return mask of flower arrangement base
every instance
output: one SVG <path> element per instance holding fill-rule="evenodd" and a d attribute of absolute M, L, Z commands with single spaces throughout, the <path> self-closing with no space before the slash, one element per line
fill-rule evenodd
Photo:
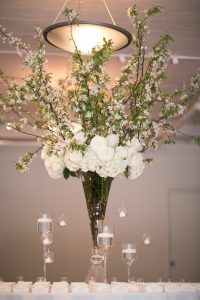
<path fill-rule="evenodd" d="M 103 283 L 105 282 L 105 274 L 104 269 L 102 264 L 103 260 L 103 256 L 100 248 L 95 247 L 92 249 L 91 264 L 89 270 L 85 279 L 85 282 L 88 283 L 92 282 Z"/>

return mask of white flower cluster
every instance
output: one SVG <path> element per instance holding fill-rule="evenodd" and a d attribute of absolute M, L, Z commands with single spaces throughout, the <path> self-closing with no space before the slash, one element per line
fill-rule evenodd
<path fill-rule="evenodd" d="M 27 53 L 28 50 L 29 52 L 29 46 L 22 42 L 22 40 L 18 38 L 13 36 L 12 33 L 8 33 L 5 28 L 1 25 L 0 26 L 0 36 L 1 38 L 3 43 L 9 42 L 7 43 L 11 46 L 15 46 L 17 53 L 20 56 L 22 56 Z"/>
<path fill-rule="evenodd" d="M 41 158 L 45 161 L 45 165 L 50 176 L 56 179 L 62 177 L 64 168 L 68 168 L 71 172 L 80 171 L 85 172 L 90 171 L 95 172 L 102 177 L 115 177 L 119 175 L 123 175 L 128 166 L 128 179 L 134 179 L 141 175 L 145 165 L 143 161 L 143 157 L 140 152 L 141 148 L 140 142 L 135 137 L 124 146 L 119 145 L 119 139 L 118 135 L 112 134 L 105 138 L 98 135 L 94 136 L 84 152 L 75 150 L 71 150 L 65 145 L 68 143 L 64 143 L 62 148 L 59 144 L 59 149 L 49 149 L 47 145 L 43 147 Z M 77 142 L 83 142 L 83 136 L 79 141 L 77 137 Z M 77 133 L 80 137 L 82 132 Z"/>

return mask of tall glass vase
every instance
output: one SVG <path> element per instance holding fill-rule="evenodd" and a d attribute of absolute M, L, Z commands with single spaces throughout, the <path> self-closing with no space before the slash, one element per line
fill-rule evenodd
<path fill-rule="evenodd" d="M 82 183 L 86 200 L 88 212 L 90 223 L 93 245 L 91 260 L 91 265 L 87 274 L 86 278 L 86 282 L 94 281 L 99 282 L 105 282 L 105 273 L 103 267 L 101 263 L 103 259 L 103 253 L 101 256 L 101 249 L 98 249 L 97 238 L 98 232 L 98 228 L 103 225 L 103 221 L 105 217 L 106 210 L 109 193 L 111 185 L 113 178 L 109 177 L 105 178 L 101 177 L 95 172 L 87 172 L 81 174 Z"/>
<path fill-rule="evenodd" d="M 99 176 L 97 173 L 89 171 L 90 172 L 82 173 L 81 175 L 82 183 L 86 200 L 91 229 L 93 244 L 94 247 L 97 247 L 97 241 L 98 227 L 103 221 L 105 217 L 107 203 L 110 189 L 113 178 L 112 177 L 108 177 L 104 178 Z"/>

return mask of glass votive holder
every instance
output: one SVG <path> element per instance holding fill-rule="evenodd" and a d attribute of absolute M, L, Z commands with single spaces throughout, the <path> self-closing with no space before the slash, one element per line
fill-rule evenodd
<path fill-rule="evenodd" d="M 37 231 L 41 233 L 43 233 L 52 232 L 53 230 L 53 220 L 51 216 L 52 215 L 46 214 L 39 214 L 37 220 Z"/>
<path fill-rule="evenodd" d="M 17 282 L 23 282 L 24 280 L 24 276 L 17 276 Z"/>
<path fill-rule="evenodd" d="M 152 242 L 152 238 L 150 234 L 149 233 L 144 233 L 146 234 L 143 234 L 142 238 L 144 246 L 145 245 L 150 245 Z"/>
<path fill-rule="evenodd" d="M 37 277 L 36 281 L 39 282 L 45 282 L 46 280 L 47 279 L 43 276 L 38 276 L 40 277 Z"/>
<path fill-rule="evenodd" d="M 66 218 L 63 214 L 58 218 L 57 223 L 60 227 L 65 227 L 67 224 L 67 219 Z"/>
<path fill-rule="evenodd" d="M 118 281 L 118 277 L 112 277 L 111 282 L 112 283 L 117 283 Z"/>
<path fill-rule="evenodd" d="M 123 206 L 119 207 L 117 210 L 117 214 L 120 218 L 124 218 L 127 217 L 128 213 L 128 210 Z"/>
<path fill-rule="evenodd" d="M 62 276 L 60 281 L 63 282 L 68 282 L 68 278 L 66 276 Z"/>

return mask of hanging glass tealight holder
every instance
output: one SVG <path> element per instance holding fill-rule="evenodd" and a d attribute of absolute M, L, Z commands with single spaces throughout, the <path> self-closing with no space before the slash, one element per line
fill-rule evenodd
<path fill-rule="evenodd" d="M 44 258 L 44 262 L 47 264 L 53 263 L 54 261 L 54 253 L 52 252 L 48 249 L 46 253 L 45 251 Z"/>
<path fill-rule="evenodd" d="M 66 218 L 63 214 L 58 218 L 57 223 L 60 227 L 63 227 L 67 225 L 67 219 Z"/>

